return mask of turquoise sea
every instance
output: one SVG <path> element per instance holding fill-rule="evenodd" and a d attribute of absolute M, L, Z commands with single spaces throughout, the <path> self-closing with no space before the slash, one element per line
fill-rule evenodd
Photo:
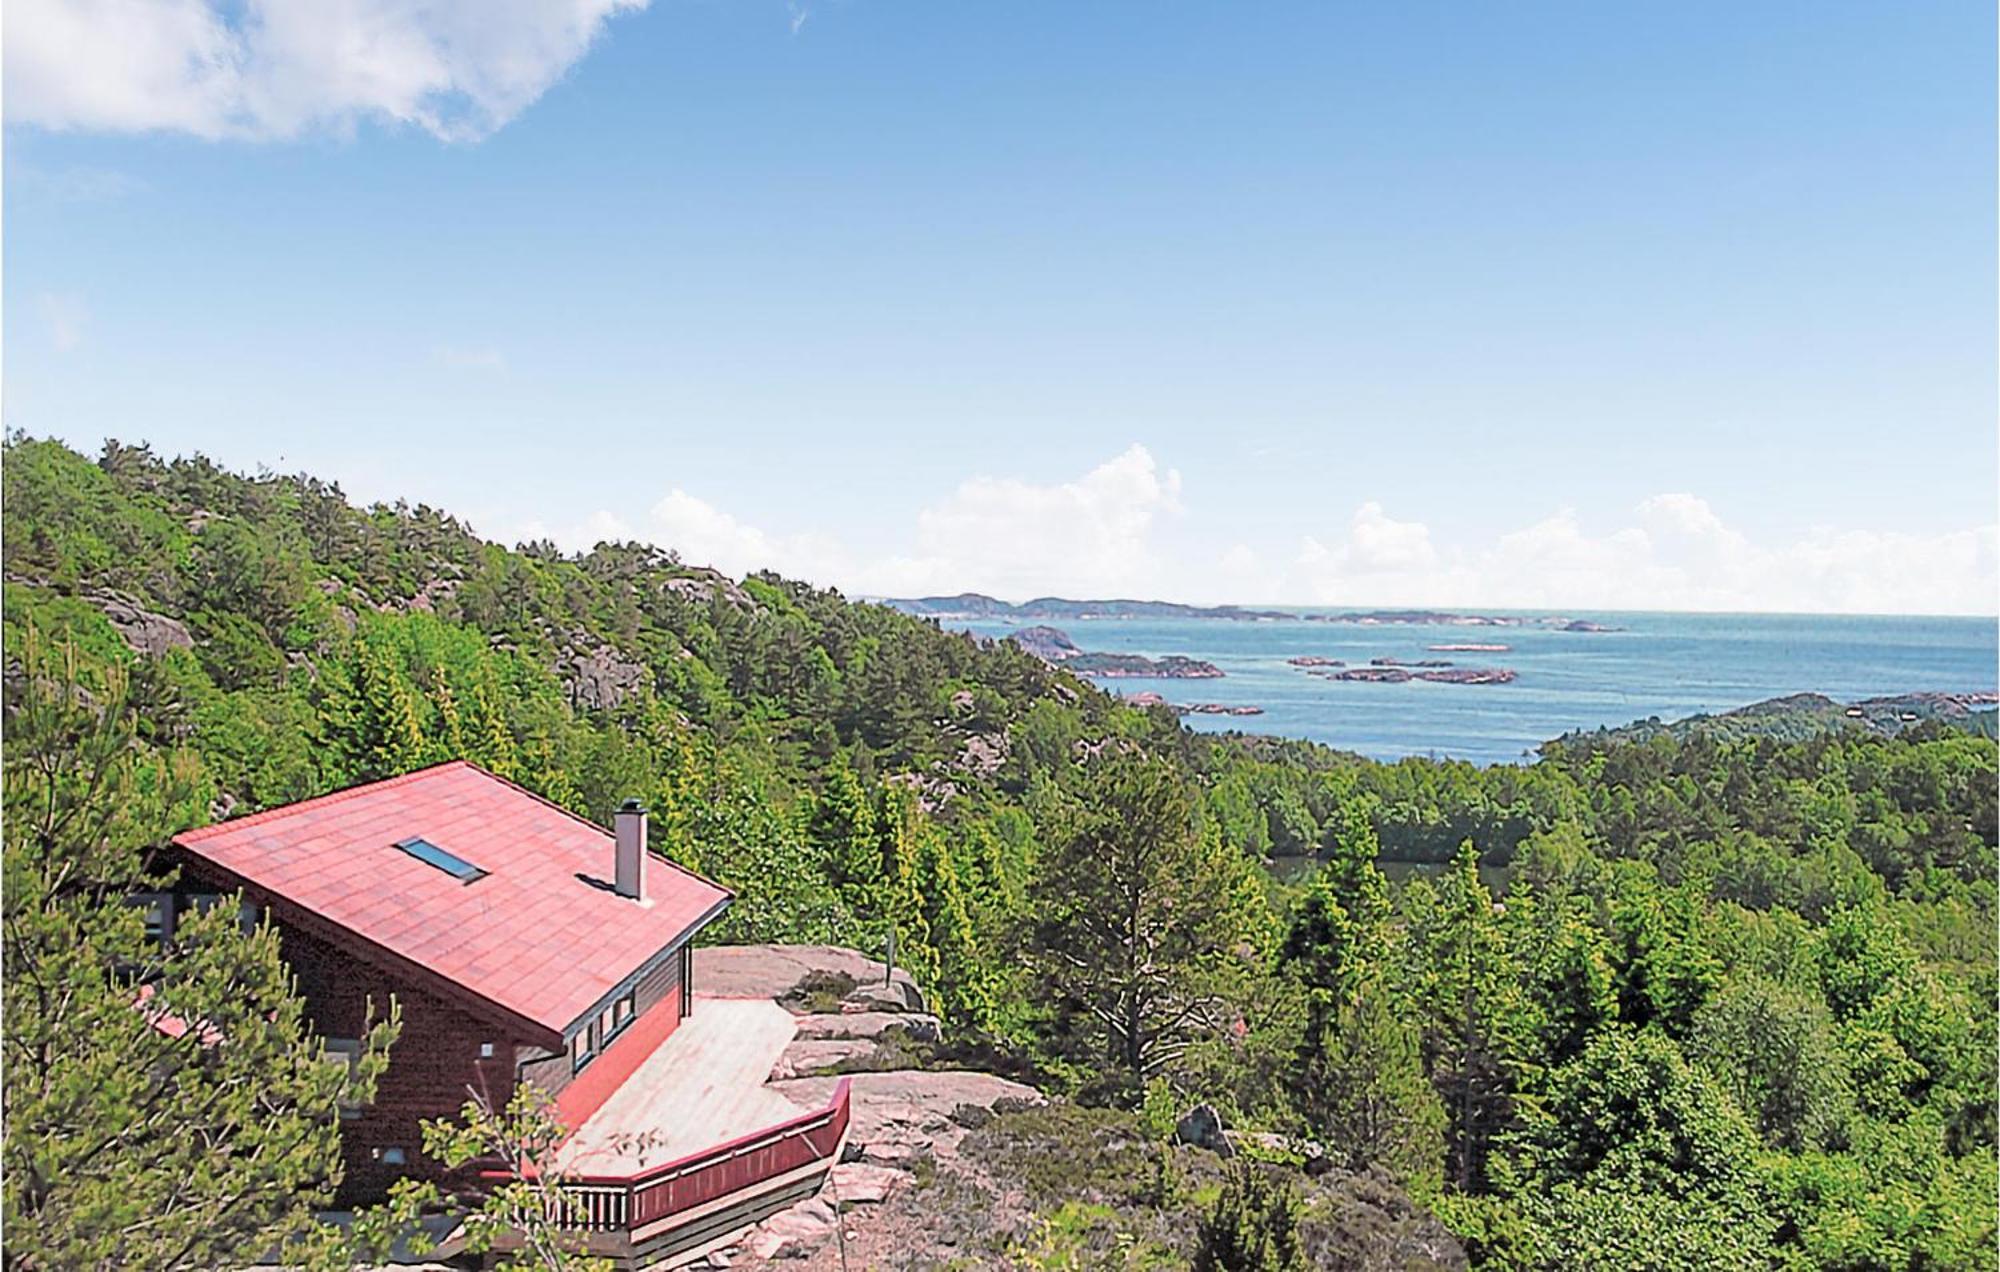
<path fill-rule="evenodd" d="M 1425 754 L 1490 763 L 1528 759 L 1537 745 L 1569 730 L 1621 725 L 1654 715 L 1670 720 L 1702 712 L 1713 713 L 1796 692 L 1817 692 L 1841 701 L 1924 690 L 1969 692 L 1994 690 L 2000 647 L 1994 618 L 1564 612 L 1622 630 L 1587 634 L 1540 627 L 1353 624 L 1281 620 L 1087 619 L 1054 621 L 1084 650 L 1186 656 L 1211 661 L 1226 674 L 1219 680 L 1112 679 L 1096 682 L 1117 693 L 1157 692 L 1169 701 L 1260 705 L 1265 713 L 1253 717 L 1188 716 L 1190 728 L 1215 731 L 1231 729 L 1305 738 L 1382 759 Z M 1460 667 L 1497 666 L 1516 670 L 1517 680 L 1503 685 L 1338 682 L 1309 675 L 1286 659 L 1313 654 L 1358 666 L 1376 657 L 1449 659 Z M 946 619 L 945 626 L 1000 638 L 1026 622 Z M 1452 643 L 1509 644 L 1505 653 L 1439 653 L 1427 647 Z M 1529 611 L 1482 611 L 1536 617 Z"/>

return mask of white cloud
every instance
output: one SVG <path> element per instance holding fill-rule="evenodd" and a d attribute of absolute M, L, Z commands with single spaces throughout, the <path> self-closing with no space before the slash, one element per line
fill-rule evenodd
<path fill-rule="evenodd" d="M 815 531 L 779 532 L 754 524 L 680 487 L 658 500 L 635 531 L 607 512 L 563 533 L 527 526 L 518 538 L 552 537 L 565 548 L 586 549 L 601 539 L 644 538 L 737 576 L 765 568 L 858 595 L 904 596 L 977 590 L 1017 601 L 1035 595 L 1151 597 L 1184 601 L 1455 608 L 1633 609 L 1992 614 L 2000 588 L 2000 529 L 1992 525 L 1933 534 L 1827 529 L 1768 544 L 1753 541 L 1694 493 L 1662 493 L 1636 504 L 1625 523 L 1594 529 L 1567 508 L 1482 542 L 1444 543 L 1425 521 L 1398 518 L 1377 501 L 1363 502 L 1336 534 L 1304 537 L 1292 553 L 1262 551 L 1255 544 L 1218 538 L 1205 544 L 1192 524 L 1162 533 L 1183 514 L 1181 476 L 1136 444 L 1071 480 L 1039 484 L 1012 477 L 974 476 L 925 506 L 886 551 L 866 552 L 847 539 Z"/>
<path fill-rule="evenodd" d="M 51 344 L 57 353 L 70 353 L 80 345 L 89 316 L 87 307 L 81 297 L 71 294 L 41 293 L 37 298 L 37 307 L 47 329 Z"/>
<path fill-rule="evenodd" d="M 1330 547 L 1308 535 L 1301 548 L 1301 562 L 1315 572 L 1348 575 L 1375 575 L 1432 568 L 1438 558 L 1427 526 L 1419 522 L 1396 521 L 1388 516 L 1380 503 L 1369 501 L 1358 508 L 1352 520 L 1347 539 Z"/>
<path fill-rule="evenodd" d="M 591 514 L 581 522 L 567 527 L 551 527 L 543 521 L 532 519 L 502 530 L 494 536 L 501 543 L 518 544 L 549 540 L 562 550 L 572 552 L 588 551 L 600 542 L 622 542 L 640 538 L 625 521 L 609 511 L 600 510 Z"/>
<path fill-rule="evenodd" d="M 1075 594 L 1141 591 L 1165 585 L 1165 563 L 1152 541 L 1152 530 L 1160 518 L 1180 513 L 1181 476 L 1174 470 L 1161 471 L 1148 449 L 1136 443 L 1075 481 L 1043 486 L 1014 479 L 980 477 L 965 481 L 951 496 L 922 510 L 917 521 L 917 558 L 930 564 L 935 586 L 986 591 L 1011 597 L 1045 591 Z"/>
<path fill-rule="evenodd" d="M 703 500 L 677 487 L 652 507 L 649 526 L 657 542 L 678 552 L 689 564 L 710 565 L 739 576 L 768 568 L 819 583 L 838 582 L 855 567 L 847 550 L 827 536 L 812 534 L 790 536 L 774 535 L 747 524 Z"/>
<path fill-rule="evenodd" d="M 1012 478 L 974 477 L 919 511 L 902 549 L 866 554 L 835 536 L 817 532 L 779 533 L 759 527 L 682 488 L 674 488 L 650 509 L 640 537 L 675 550 L 689 564 L 710 565 L 736 576 L 767 569 L 860 595 L 909 595 L 938 591 L 980 590 L 1020 599 L 1042 592 L 1101 595 L 1117 592 L 1148 595 L 1173 590 L 1166 559 L 1152 540 L 1160 519 L 1179 513 L 1180 474 L 1160 469 L 1147 448 L 1136 444 L 1073 480 L 1043 485 Z M 618 517 L 601 511 L 577 525 L 558 529 L 531 520 L 502 537 L 514 541 L 548 538 L 567 550 L 586 550 L 601 539 L 634 537 Z M 1237 566 L 1255 558 L 1246 546 L 1232 557 Z"/>
<path fill-rule="evenodd" d="M 188 133 L 206 139 L 286 139 L 317 131 L 348 133 L 363 119 L 419 127 L 446 141 L 476 140 L 503 126 L 552 87 L 585 52 L 611 16 L 645 7 L 644 0 L 176 0 L 9 0 L 3 59 L 6 121 L 57 130 Z"/>
<path fill-rule="evenodd" d="M 1315 603 L 1562 608 L 1924 613 L 1992 613 L 2000 590 L 2000 528 L 1986 526 L 1926 535 L 1862 530 L 1816 530 L 1786 543 L 1760 544 L 1728 526 L 1705 499 L 1680 491 L 1652 496 L 1634 509 L 1636 523 L 1592 533 L 1567 509 L 1492 541 L 1436 552 L 1422 523 L 1401 523 L 1389 542 L 1411 549 L 1399 563 L 1381 569 L 1381 508 L 1364 504 L 1347 539 L 1330 547 L 1310 537 L 1301 544 L 1288 592 Z"/>

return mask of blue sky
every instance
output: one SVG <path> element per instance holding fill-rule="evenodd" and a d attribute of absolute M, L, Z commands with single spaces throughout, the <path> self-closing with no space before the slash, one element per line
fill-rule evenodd
<path fill-rule="evenodd" d="M 5 422 L 94 448 L 105 435 L 336 478 L 357 496 L 431 501 L 497 537 L 648 537 L 736 571 L 768 565 L 857 591 L 1097 592 L 1256 602 L 1992 612 L 1996 587 L 1994 12 L 1989 4 L 1017 5 L 516 0 L 501 18 L 472 0 L 206 6 L 203 0 L 14 0 L 6 26 Z"/>

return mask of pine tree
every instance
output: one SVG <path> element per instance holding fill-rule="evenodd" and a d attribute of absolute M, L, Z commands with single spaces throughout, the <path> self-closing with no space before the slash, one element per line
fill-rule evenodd
<path fill-rule="evenodd" d="M 959 867 L 937 827 L 925 825 L 917 836 L 915 873 L 924 921 L 937 966 L 934 994 L 947 1020 L 958 1026 L 983 1031 L 992 1025 L 995 1005 L 993 977 L 981 956 L 978 938 L 969 911 Z"/>
<path fill-rule="evenodd" d="M 1510 893 L 1508 919 L 1518 929 L 1522 964 L 1529 969 L 1527 990 L 1536 1015 L 1540 1057 L 1547 1066 L 1561 1065 L 1581 1053 L 1595 1032 L 1618 1017 L 1608 940 L 1566 897 L 1544 906 L 1525 891 L 1517 898 Z"/>
<path fill-rule="evenodd" d="M 1197 827 L 1189 790 L 1179 773 L 1161 760 L 1125 756 L 1102 762 L 1083 797 L 1063 814 L 1065 819 L 1044 857 L 1030 944 L 1031 962 L 1070 1021 L 1077 1041 L 1096 1050 L 1093 1060 L 1109 1068 L 1103 1080 L 1120 1098 L 1135 1098 L 1147 1080 L 1181 1056 L 1196 1037 L 1220 1023 L 1223 979 L 1256 922 L 1244 907 L 1243 858 Z"/>
<path fill-rule="evenodd" d="M 1396 1017 L 1394 996 L 1381 979 L 1370 975 L 1356 986 L 1349 998 L 1328 1010 L 1329 998 L 1320 999 L 1295 1069 L 1292 1087 L 1294 1103 L 1308 1130 L 1339 1163 L 1354 1171 L 1377 1165 L 1423 1193 L 1434 1189 L 1442 1176 L 1445 1112 L 1434 1089 L 1424 1074 L 1418 1029 Z"/>
<path fill-rule="evenodd" d="M 431 745 L 424 729 L 416 698 L 385 638 L 362 638 L 356 641 L 356 672 L 353 681 L 358 700 L 357 720 L 360 735 L 352 741 L 352 754 L 358 763 L 360 779 L 375 779 L 398 775 L 424 766 L 431 757 Z"/>
<path fill-rule="evenodd" d="M 884 856 L 880 842 L 875 809 L 866 789 L 849 764 L 838 760 L 830 766 L 824 785 L 813 804 L 808 835 L 823 864 L 830 883 L 855 915 L 865 923 L 879 924 L 885 920 Z"/>
<path fill-rule="evenodd" d="M 1616 984 L 1621 1019 L 1635 1025 L 1657 1023 L 1678 1039 L 1687 1037 L 1699 1009 L 1712 997 L 1721 980 L 1721 964 L 1705 946 L 1699 928 L 1699 907 L 1684 889 L 1662 890 L 1645 877 L 1633 876 L 1613 910 L 1613 926 L 1619 937 Z"/>
<path fill-rule="evenodd" d="M 1303 1206 L 1295 1185 L 1254 1163 L 1242 1162 L 1232 1167 L 1212 1208 L 1198 1222 L 1196 1248 L 1191 1264 L 1193 1272 L 1303 1272 L 1308 1265 L 1300 1244 L 1298 1225 Z"/>
<path fill-rule="evenodd" d="M 327 1065 L 321 1041 L 312 1035 L 272 928 L 243 928 L 233 900 L 184 915 L 164 941 L 148 935 L 144 911 L 126 897 L 169 886 L 145 868 L 148 847 L 204 816 L 208 783 L 190 755 L 149 751 L 134 739 L 138 720 L 171 714 L 161 704 L 136 698 L 127 671 L 116 665 L 85 681 L 72 650 L 50 659 L 32 631 L 21 647 L 22 675 L 7 684 L 8 736 L 4 770 L 5 1092 L 4 1206 L 9 1267 L 190 1269 L 245 1264 L 306 1232 L 340 1179 L 337 1106 L 370 1098 L 396 1030 L 393 1014 L 369 1033 L 354 1069 Z"/>
<path fill-rule="evenodd" d="M 1322 871 L 1334 895 L 1355 924 L 1365 930 L 1381 923 L 1389 913 L 1387 882 L 1379 867 L 1380 845 L 1369 804 L 1353 801 L 1342 806 L 1340 813 L 1340 831 Z"/>
<path fill-rule="evenodd" d="M 511 779 L 517 777 L 518 769 L 514 737 L 498 704 L 501 696 L 488 675 L 482 676 L 475 686 L 473 698 L 473 726 L 469 733 L 475 744 L 472 758 L 493 773 Z"/>
<path fill-rule="evenodd" d="M 1459 1192 L 1476 1192 L 1485 1188 L 1487 1162 L 1494 1139 L 1513 1124 L 1515 1067 L 1521 1053 L 1527 1021 L 1515 966 L 1490 892 L 1478 875 L 1478 854 L 1467 839 L 1437 885 L 1437 904 L 1427 931 L 1417 935 L 1420 944 L 1419 963 L 1427 968 L 1422 991 L 1427 1020 L 1425 1051 L 1431 1078 L 1449 1114 L 1448 1178 Z"/>
<path fill-rule="evenodd" d="M 442 665 L 432 667 L 429 699 L 431 708 L 438 722 L 432 758 L 439 761 L 466 758 L 467 745 L 456 700 Z"/>
<path fill-rule="evenodd" d="M 879 790 L 876 824 L 882 882 L 880 896 L 886 927 L 895 933 L 897 961 L 927 990 L 934 989 L 937 975 L 936 957 L 917 881 L 917 855 L 921 810 L 911 789 L 897 782 L 886 782 Z"/>

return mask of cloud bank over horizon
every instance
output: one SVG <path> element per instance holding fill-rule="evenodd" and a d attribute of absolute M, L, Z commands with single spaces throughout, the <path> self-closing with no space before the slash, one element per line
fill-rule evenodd
<path fill-rule="evenodd" d="M 318 133 L 350 135 L 362 121 L 417 127 L 446 142 L 476 141 L 504 126 L 549 90 L 585 54 L 611 17 L 645 8 L 646 0 L 249 0 L 11 0 L 4 44 L 5 121 L 59 131 L 186 134 L 206 140 L 280 141 Z"/>
<path fill-rule="evenodd" d="M 1015 602 L 1039 595 L 1308 606 L 1730 611 L 1988 615 L 2000 593 L 2000 526 L 1990 524 L 1928 534 L 1826 527 L 1780 542 L 1757 542 L 1734 528 L 1699 494 L 1661 491 L 1637 503 L 1626 524 L 1594 529 L 1565 507 L 1483 542 L 1442 542 L 1425 521 L 1397 517 L 1377 501 L 1362 502 L 1345 521 L 1309 529 L 1294 544 L 1261 547 L 1240 543 L 1194 555 L 1172 551 L 1164 531 L 1198 517 L 1198 504 L 1179 470 L 1162 467 L 1146 446 L 1136 443 L 1072 480 L 1041 485 L 1010 477 L 974 476 L 921 507 L 895 551 L 866 553 L 827 530 L 775 533 L 677 486 L 634 521 L 603 510 L 563 532 L 529 522 L 514 538 L 552 538 L 565 549 L 584 550 L 604 539 L 643 539 L 676 550 L 685 561 L 739 575 L 765 569 L 866 597 L 982 592 Z"/>

